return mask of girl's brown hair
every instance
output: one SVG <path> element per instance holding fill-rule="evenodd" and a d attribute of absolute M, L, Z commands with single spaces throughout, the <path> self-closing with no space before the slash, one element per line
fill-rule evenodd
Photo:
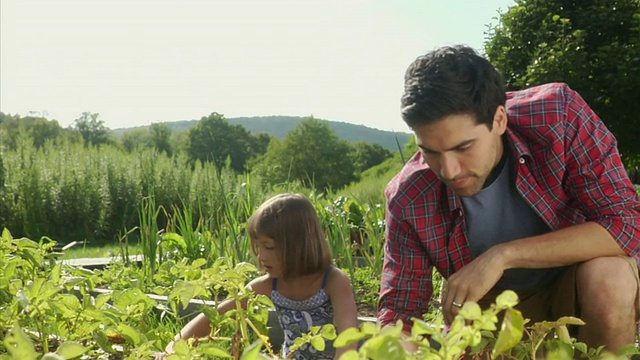
<path fill-rule="evenodd" d="M 298 276 L 311 274 L 326 270 L 332 264 L 332 255 L 318 216 L 311 202 L 302 194 L 284 193 L 273 197 L 264 202 L 248 220 L 248 231 L 252 241 L 253 252 L 257 255 L 257 248 L 255 240 L 260 236 L 265 236 L 274 240 L 277 256 L 281 264 L 284 279 L 294 278 Z"/>

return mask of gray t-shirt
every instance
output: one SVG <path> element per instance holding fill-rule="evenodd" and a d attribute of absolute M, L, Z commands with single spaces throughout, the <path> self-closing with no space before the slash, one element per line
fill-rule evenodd
<path fill-rule="evenodd" d="M 502 168 L 496 178 L 482 189 L 480 193 L 472 197 L 463 197 L 462 201 L 464 209 L 468 240 L 472 257 L 475 258 L 494 245 L 521 238 L 538 235 L 549 232 L 550 228 L 533 210 L 518 193 L 515 184 L 515 175 L 514 162 L 506 145 L 505 148 L 505 158 L 501 162 Z M 500 290 L 509 289 L 517 290 L 534 288 L 543 285 L 561 272 L 564 268 L 551 268 L 547 269 L 508 269 L 495 287 Z"/>

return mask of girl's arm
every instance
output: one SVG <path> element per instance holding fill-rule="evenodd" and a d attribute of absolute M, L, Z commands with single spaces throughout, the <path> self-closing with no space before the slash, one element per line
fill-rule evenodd
<path fill-rule="evenodd" d="M 193 319 L 181 329 L 180 333 L 176 335 L 175 339 L 166 346 L 165 351 L 170 354 L 173 353 L 173 346 L 175 342 L 181 339 L 198 338 L 206 337 L 211 333 L 210 320 L 205 315 L 201 313 Z M 266 284 L 269 280 L 266 276 L 262 276 L 253 280 L 247 284 L 247 288 L 252 289 L 257 294 L 263 294 L 269 296 L 271 294 L 265 291 L 270 285 Z M 217 311 L 221 315 L 236 308 L 236 301 L 229 299 L 220 303 L 217 307 Z M 243 308 L 246 308 L 246 301 L 242 301 Z"/>
<path fill-rule="evenodd" d="M 198 338 L 202 338 L 208 336 L 211 332 L 210 320 L 202 313 L 196 316 L 196 317 L 186 324 L 171 342 L 166 346 L 165 351 L 166 353 L 171 354 L 174 352 L 173 347 L 176 341 L 181 339 Z M 220 314 L 223 314 L 230 310 L 235 309 L 235 302 L 232 300 L 226 300 L 217 306 L 217 309 Z"/>
<path fill-rule="evenodd" d="M 327 294 L 331 300 L 334 311 L 334 325 L 339 334 L 349 328 L 358 327 L 359 323 L 357 317 L 357 309 L 352 288 L 350 279 L 342 270 L 335 268 L 330 275 L 327 286 Z M 357 343 L 345 347 L 336 349 L 336 355 L 335 359 L 339 359 L 340 356 L 349 350 L 357 350 Z"/>

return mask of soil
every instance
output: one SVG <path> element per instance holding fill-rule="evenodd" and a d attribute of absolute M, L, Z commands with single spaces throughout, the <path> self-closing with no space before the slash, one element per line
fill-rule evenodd
<path fill-rule="evenodd" d="M 370 305 L 369 304 L 361 303 L 356 302 L 356 304 L 358 312 L 358 316 L 361 317 L 373 317 L 375 318 L 377 314 L 377 308 Z"/>

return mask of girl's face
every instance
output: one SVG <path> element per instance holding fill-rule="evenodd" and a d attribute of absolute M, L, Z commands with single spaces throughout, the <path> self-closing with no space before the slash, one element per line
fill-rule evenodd
<path fill-rule="evenodd" d="M 258 260 L 261 267 L 272 277 L 282 277 L 282 270 L 280 262 L 278 258 L 274 239 L 261 235 L 259 235 L 255 240 L 257 255 Z"/>

